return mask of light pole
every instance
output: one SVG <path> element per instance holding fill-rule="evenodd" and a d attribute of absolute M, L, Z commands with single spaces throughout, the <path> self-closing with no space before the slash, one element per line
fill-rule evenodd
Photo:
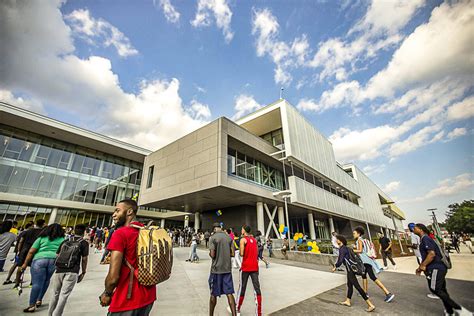
<path fill-rule="evenodd" d="M 438 208 L 429 208 L 431 209 L 427 209 L 427 211 L 432 213 L 432 215 L 433 227 L 436 233 L 440 238 L 441 236 L 441 231 L 437 220 L 436 215 L 434 211 L 438 210 L 436 209 Z"/>

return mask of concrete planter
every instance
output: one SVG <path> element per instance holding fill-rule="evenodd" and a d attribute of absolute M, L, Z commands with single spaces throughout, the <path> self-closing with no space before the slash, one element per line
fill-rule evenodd
<path fill-rule="evenodd" d="M 279 259 L 283 259 L 295 261 L 300 262 L 311 263 L 319 265 L 329 265 L 335 263 L 337 260 L 337 256 L 330 254 L 317 254 L 309 252 L 293 251 L 289 251 L 286 253 L 286 257 L 282 254 L 281 249 L 275 249 L 273 252 L 275 258 Z"/>

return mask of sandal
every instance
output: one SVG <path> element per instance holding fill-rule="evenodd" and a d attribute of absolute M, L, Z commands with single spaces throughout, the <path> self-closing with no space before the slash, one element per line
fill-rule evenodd
<path fill-rule="evenodd" d="M 34 313 L 36 309 L 36 306 L 30 306 L 28 307 L 22 311 L 25 313 Z"/>
<path fill-rule="evenodd" d="M 42 305 L 42 301 L 37 301 L 35 305 L 37 308 L 41 307 Z"/>
<path fill-rule="evenodd" d="M 338 305 L 343 305 L 344 306 L 351 307 L 351 304 L 346 302 L 338 302 Z"/>
<path fill-rule="evenodd" d="M 12 284 L 14 282 L 10 280 L 7 280 L 3 282 L 3 286 L 4 285 Z"/>
<path fill-rule="evenodd" d="M 373 307 L 369 307 L 367 310 L 366 308 L 366 312 L 373 312 L 375 310 L 375 306 L 371 306 Z"/>

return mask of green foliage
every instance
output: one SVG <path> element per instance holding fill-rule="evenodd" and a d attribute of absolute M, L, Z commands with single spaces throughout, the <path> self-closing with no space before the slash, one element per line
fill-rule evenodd
<path fill-rule="evenodd" d="M 464 200 L 461 204 L 457 203 L 449 205 L 449 209 L 446 214 L 447 218 L 445 224 L 445 226 L 449 232 L 457 232 L 474 233 L 474 200 Z"/>

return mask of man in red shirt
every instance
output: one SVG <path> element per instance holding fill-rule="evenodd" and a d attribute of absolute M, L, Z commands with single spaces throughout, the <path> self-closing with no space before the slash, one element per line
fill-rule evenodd
<path fill-rule="evenodd" d="M 129 225 L 135 225 L 142 226 L 144 225 L 134 220 L 138 209 L 137 203 L 133 200 L 127 199 L 118 203 L 112 216 L 117 228 L 109 241 L 108 249 L 111 253 L 109 271 L 105 281 L 105 289 L 100 298 L 100 302 L 102 306 L 110 306 L 108 316 L 148 316 L 156 299 L 156 286 L 144 286 L 138 283 L 137 274 L 138 270 L 137 259 L 137 252 L 136 247 L 139 230 Z M 134 276 L 130 276 L 131 271 L 124 262 L 124 257 L 135 270 Z M 130 290 L 129 288 L 130 277 L 134 279 Z M 131 290 L 131 294 L 128 299 L 128 291 Z"/>
<path fill-rule="evenodd" d="M 258 251 L 257 240 L 251 235 L 251 227 L 245 224 L 242 228 L 242 237 L 240 241 L 240 255 L 242 258 L 242 263 L 240 271 L 240 281 L 239 290 L 237 294 L 238 300 L 237 313 L 240 314 L 240 310 L 243 303 L 248 280 L 250 276 L 256 297 L 256 315 L 261 316 L 262 314 L 262 302 L 261 293 L 258 275 L 259 275 L 258 258 Z"/>

